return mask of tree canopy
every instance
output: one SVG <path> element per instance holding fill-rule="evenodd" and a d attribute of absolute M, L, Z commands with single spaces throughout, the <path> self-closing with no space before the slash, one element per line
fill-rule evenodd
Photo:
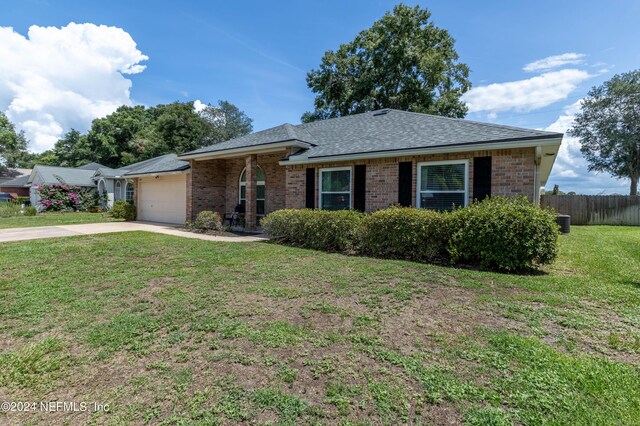
<path fill-rule="evenodd" d="M 27 147 L 28 142 L 23 132 L 17 132 L 14 125 L 4 113 L 0 112 L 0 169 L 8 167 L 24 167 L 25 158 L 28 154 Z"/>
<path fill-rule="evenodd" d="M 618 178 L 630 178 L 630 195 L 638 195 L 638 179 L 640 175 L 640 69 L 630 72 L 617 75 L 600 86 L 594 87 L 589 91 L 587 97 L 582 101 L 581 112 L 576 115 L 573 127 L 569 130 L 570 135 L 579 138 L 581 145 L 581 151 L 589 163 L 589 171 L 607 172 Z"/>
<path fill-rule="evenodd" d="M 39 154 L 29 153 L 27 149 L 27 141 L 23 134 L 15 132 L 15 126 L 0 112 L 0 155 L 5 159 L 0 165 L 5 164 L 10 167 L 31 167 L 36 164 L 57 165 L 68 167 L 75 167 L 91 162 L 96 162 L 109 167 L 115 168 L 169 153 L 182 153 L 247 134 L 252 131 L 252 119 L 234 105 L 226 101 L 219 101 L 217 105 L 207 105 L 202 111 L 195 111 L 193 102 L 177 102 L 148 108 L 143 106 L 122 106 L 106 117 L 95 119 L 87 133 L 83 134 L 75 129 L 71 129 L 56 143 L 54 148 Z"/>
<path fill-rule="evenodd" d="M 302 117 L 303 122 L 342 116 L 385 108 L 391 108 L 461 118 L 465 116 L 467 109 L 460 97 L 471 87 L 468 65 L 458 61 L 459 57 L 454 47 L 455 41 L 447 30 L 436 27 L 430 20 L 431 14 L 427 9 L 399 4 L 395 6 L 392 13 L 388 12 L 370 28 L 359 33 L 352 42 L 340 45 L 337 51 L 329 51 L 324 54 L 319 69 L 313 69 L 307 75 L 307 85 L 316 94 L 314 111 L 305 113 Z"/>

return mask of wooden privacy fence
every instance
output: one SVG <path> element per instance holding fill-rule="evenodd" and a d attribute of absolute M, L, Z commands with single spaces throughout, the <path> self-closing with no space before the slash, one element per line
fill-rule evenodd
<path fill-rule="evenodd" d="M 571 215 L 571 225 L 633 225 L 640 226 L 640 196 L 602 195 L 543 195 L 541 198 L 541 206 L 545 207 L 549 206 L 555 209 L 560 214 Z"/>

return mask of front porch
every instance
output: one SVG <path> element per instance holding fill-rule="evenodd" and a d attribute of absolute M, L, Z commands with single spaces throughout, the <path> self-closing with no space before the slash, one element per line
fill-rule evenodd
<path fill-rule="evenodd" d="M 270 212 L 285 208 L 285 187 L 286 173 L 285 168 L 277 163 L 288 153 L 283 148 L 274 152 L 249 154 L 241 156 L 201 160 L 197 159 L 190 160 L 191 172 L 187 180 L 187 218 L 192 221 L 199 212 L 209 210 L 218 212 L 223 217 L 235 214 L 238 220 L 231 225 L 232 231 L 259 232 L 259 220 Z"/>

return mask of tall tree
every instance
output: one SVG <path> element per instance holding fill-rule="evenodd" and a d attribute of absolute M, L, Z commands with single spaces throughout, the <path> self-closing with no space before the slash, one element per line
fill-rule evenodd
<path fill-rule="evenodd" d="M 73 128 L 68 132 L 59 140 L 55 144 L 53 151 L 58 160 L 58 165 L 65 167 L 76 167 L 91 161 L 94 157 L 94 155 L 89 149 L 86 143 L 86 136 L 81 134 L 81 133 Z"/>
<path fill-rule="evenodd" d="M 640 69 L 630 72 L 617 75 L 600 86 L 594 87 L 589 91 L 587 97 L 582 101 L 581 112 L 576 115 L 573 126 L 570 130 L 569 134 L 580 139 L 582 153 L 589 163 L 588 169 L 592 171 L 607 172 L 618 178 L 630 178 L 630 195 L 638 195 L 638 180 L 640 176 Z"/>
<path fill-rule="evenodd" d="M 470 87 L 468 66 L 458 61 L 459 57 L 454 47 L 454 40 L 446 30 L 437 27 L 430 21 L 431 13 L 426 9 L 399 4 L 395 6 L 392 13 L 388 12 L 370 28 L 359 33 L 352 42 L 340 45 L 337 51 L 326 52 L 318 69 L 314 69 L 307 74 L 307 85 L 317 95 L 315 99 L 315 111 L 305 113 L 302 117 L 303 122 L 336 117 L 385 108 L 392 108 L 459 118 L 466 116 L 467 108 L 460 98 Z"/>
<path fill-rule="evenodd" d="M 209 105 L 199 113 L 210 124 L 210 130 L 206 142 L 212 144 L 218 143 L 242 136 L 252 132 L 253 128 L 252 124 L 253 120 L 250 118 L 241 110 L 236 106 L 225 100 L 220 100 L 217 107 Z"/>
<path fill-rule="evenodd" d="M 91 128 L 88 133 L 80 148 L 90 154 L 90 158 L 83 158 L 84 161 L 94 161 L 109 167 L 116 168 L 125 163 L 124 159 L 137 158 L 141 149 L 135 143 L 135 137 L 147 124 L 148 115 L 144 106 L 121 106 L 113 113 L 106 117 L 93 120 Z"/>
<path fill-rule="evenodd" d="M 3 112 L 0 112 L 0 169 L 9 167 L 10 168 L 24 166 L 25 159 L 28 154 L 27 148 L 28 142 L 23 132 L 17 132 L 14 125 Z"/>

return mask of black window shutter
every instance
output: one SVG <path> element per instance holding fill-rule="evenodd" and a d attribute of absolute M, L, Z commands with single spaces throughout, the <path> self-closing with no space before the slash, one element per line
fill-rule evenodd
<path fill-rule="evenodd" d="M 492 167 L 492 156 L 486 156 L 484 157 L 475 157 L 473 165 L 473 198 L 480 201 L 491 195 Z"/>
<path fill-rule="evenodd" d="M 315 168 L 306 168 L 306 200 L 305 207 L 311 209 L 315 208 Z"/>
<path fill-rule="evenodd" d="M 354 185 L 353 204 L 353 208 L 359 211 L 364 212 L 366 207 L 366 165 L 355 165 L 354 170 Z"/>
<path fill-rule="evenodd" d="M 412 206 L 412 162 L 399 162 L 398 179 L 398 202 L 401 206 L 408 207 Z"/>

